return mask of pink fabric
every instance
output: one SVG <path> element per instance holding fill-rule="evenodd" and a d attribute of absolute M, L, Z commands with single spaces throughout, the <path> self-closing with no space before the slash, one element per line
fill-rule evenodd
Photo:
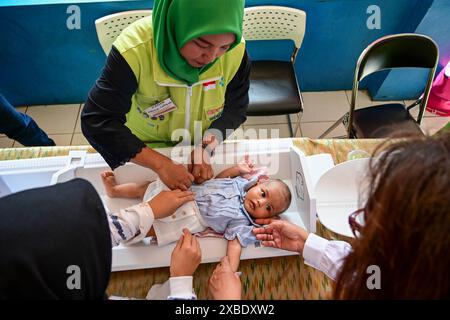
<path fill-rule="evenodd" d="M 450 61 L 446 67 L 442 69 L 442 70 L 433 83 L 428 102 L 426 109 L 430 112 L 434 113 L 441 116 L 450 116 Z"/>

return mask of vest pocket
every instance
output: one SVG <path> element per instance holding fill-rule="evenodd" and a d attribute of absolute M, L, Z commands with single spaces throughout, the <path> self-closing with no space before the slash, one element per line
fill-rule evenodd
<path fill-rule="evenodd" d="M 224 108 L 224 104 L 222 104 L 218 106 L 213 106 L 206 108 L 205 109 L 205 119 L 210 122 L 212 122 L 216 120 L 221 117 Z"/>
<path fill-rule="evenodd" d="M 148 114 L 145 110 L 166 99 L 168 96 L 157 97 L 147 96 L 137 93 L 136 93 L 134 98 L 135 100 L 135 104 L 134 109 L 129 113 L 134 113 L 130 120 L 133 119 L 130 124 L 133 128 L 132 131 L 136 130 L 139 134 L 138 135 L 139 138 L 146 143 L 151 142 L 156 142 L 164 140 L 161 134 L 161 128 L 166 126 L 166 124 L 169 118 L 169 113 L 157 116 L 152 116 Z"/>
<path fill-rule="evenodd" d="M 163 101 L 168 98 L 168 95 L 166 95 L 159 97 L 147 96 L 137 93 L 136 92 L 135 97 L 135 98 L 137 106 L 137 111 L 142 115 L 146 114 L 148 116 L 144 111 L 151 107 L 156 105 L 158 103 Z"/>

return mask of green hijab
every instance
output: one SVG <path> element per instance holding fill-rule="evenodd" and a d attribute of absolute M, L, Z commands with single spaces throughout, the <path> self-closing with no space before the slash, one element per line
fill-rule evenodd
<path fill-rule="evenodd" d="M 231 49 L 241 42 L 244 5 L 245 0 L 155 0 L 152 14 L 154 38 L 155 44 L 157 50 L 159 63 L 166 73 L 172 77 L 188 84 L 192 84 L 198 81 L 199 75 L 209 69 L 215 62 L 215 61 L 201 68 L 192 67 L 180 54 L 180 49 L 188 42 L 196 38 L 206 35 L 229 33 L 234 33 L 236 36 L 236 42 L 229 48 Z"/>

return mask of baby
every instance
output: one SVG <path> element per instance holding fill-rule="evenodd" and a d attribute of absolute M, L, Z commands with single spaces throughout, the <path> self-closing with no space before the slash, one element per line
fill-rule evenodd
<path fill-rule="evenodd" d="M 195 200 L 185 204 L 178 209 L 169 217 L 155 220 L 150 235 L 156 236 L 159 246 L 178 240 L 182 233 L 183 228 L 188 228 L 191 233 L 198 233 L 209 227 L 218 233 L 222 233 L 225 239 L 229 240 L 227 250 L 232 268 L 236 271 L 239 265 L 241 248 L 258 241 L 251 231 L 257 225 L 253 219 L 260 219 L 271 218 L 280 214 L 289 207 L 291 200 L 291 194 L 288 186 L 280 180 L 270 180 L 265 177 L 254 177 L 249 180 L 243 177 L 249 178 L 255 170 L 247 155 L 240 164 L 225 170 L 218 174 L 215 179 L 209 180 L 199 185 L 192 185 L 190 189 L 195 193 Z M 139 184 L 135 183 L 117 184 L 113 172 L 103 172 L 102 178 L 108 197 L 140 198 L 147 202 L 162 191 L 168 189 L 160 180 Z"/>

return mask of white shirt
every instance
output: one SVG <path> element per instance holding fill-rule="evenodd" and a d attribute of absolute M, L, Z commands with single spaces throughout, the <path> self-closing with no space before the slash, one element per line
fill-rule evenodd
<path fill-rule="evenodd" d="M 349 243 L 342 241 L 329 241 L 314 234 L 310 233 L 305 243 L 303 251 L 303 257 L 306 264 L 319 270 L 326 274 L 331 280 L 336 280 L 345 258 L 351 251 L 352 247 Z"/>

